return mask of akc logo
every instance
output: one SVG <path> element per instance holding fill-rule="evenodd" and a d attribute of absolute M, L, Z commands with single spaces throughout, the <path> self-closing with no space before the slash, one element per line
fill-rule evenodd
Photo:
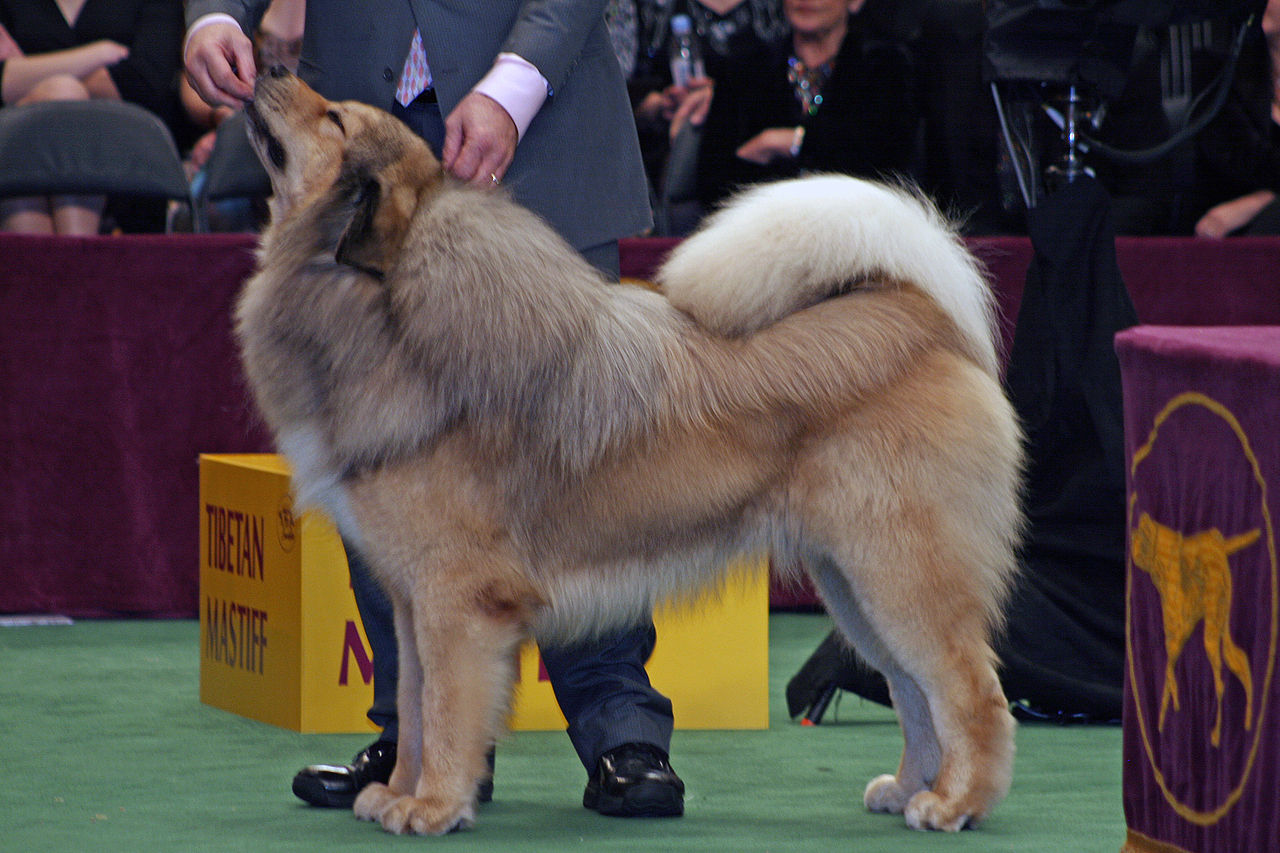
<path fill-rule="evenodd" d="M 1162 795 L 1183 819 L 1205 827 L 1216 823 L 1239 801 L 1256 763 L 1276 660 L 1278 627 L 1276 543 L 1268 506 L 1268 488 L 1250 441 L 1236 417 L 1225 406 L 1202 394 L 1190 392 L 1174 397 L 1157 416 L 1146 443 L 1133 454 L 1128 502 L 1129 560 L 1127 651 L 1130 683 L 1144 750 Z M 1217 786 L 1185 785 L 1190 765 L 1216 768 Z M 1135 634 L 1144 639 L 1141 649 L 1134 646 Z"/>
<path fill-rule="evenodd" d="M 297 534 L 297 520 L 293 512 L 292 498 L 290 494 L 286 492 L 279 501 L 277 512 L 277 536 L 280 547 L 286 553 L 290 553 L 295 545 Z"/>

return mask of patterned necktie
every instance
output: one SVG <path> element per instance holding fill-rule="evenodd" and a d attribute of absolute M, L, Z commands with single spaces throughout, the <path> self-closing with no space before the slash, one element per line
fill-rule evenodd
<path fill-rule="evenodd" d="M 395 97 L 398 103 L 406 107 L 420 94 L 429 87 L 431 80 L 419 30 L 415 29 L 409 53 L 406 59 Z"/>

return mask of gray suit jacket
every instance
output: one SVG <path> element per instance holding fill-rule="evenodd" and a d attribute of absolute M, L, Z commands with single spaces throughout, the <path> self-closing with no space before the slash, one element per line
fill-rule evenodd
<path fill-rule="evenodd" d="M 583 249 L 643 231 L 650 225 L 649 197 L 628 96 L 603 20 L 604 0 L 491 0 L 479 5 L 425 0 L 308 0 L 299 74 L 320 93 L 333 100 L 353 99 L 390 109 L 415 26 L 419 26 L 442 112 L 446 115 L 489 69 L 499 51 L 516 53 L 537 67 L 553 90 L 519 144 L 503 183 L 519 202 L 545 217 L 575 248 Z M 234 17 L 250 33 L 267 6 L 267 0 L 191 0 L 187 4 L 187 24 L 204 14 L 221 11 Z"/>

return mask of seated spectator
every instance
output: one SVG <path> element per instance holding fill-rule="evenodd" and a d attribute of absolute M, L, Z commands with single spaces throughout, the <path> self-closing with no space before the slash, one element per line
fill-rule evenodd
<path fill-rule="evenodd" d="M 60 100 L 110 99 L 131 101 L 150 110 L 171 126 L 179 120 L 176 81 L 180 65 L 180 46 L 183 30 L 182 4 L 176 0 L 61 0 L 35 3 L 18 0 L 0 0 L 0 26 L 5 34 L 0 40 L 0 106 Z M 101 197 L 67 195 L 48 198 L 0 199 L 0 230 L 34 233 L 97 234 L 101 226 L 104 201 Z M 155 211 L 163 223 L 163 204 Z"/>
<path fill-rule="evenodd" d="M 1220 238 L 1235 234 L 1280 234 L 1280 202 L 1276 202 L 1280 186 L 1280 0 L 1269 0 L 1259 23 L 1248 36 L 1237 66 L 1231 94 L 1216 118 L 1196 137 L 1198 210 L 1203 212 L 1193 228 L 1197 237 Z"/>
<path fill-rule="evenodd" d="M 655 190 L 667 157 L 669 143 L 684 121 L 702 124 L 710 102 L 713 82 L 725 67 L 757 53 L 762 45 L 784 36 L 788 26 L 781 12 L 780 0 L 636 0 L 631 17 L 623 7 L 632 0 L 609 4 L 614 10 L 609 19 L 612 32 L 620 33 L 633 28 L 636 54 L 630 68 L 624 64 L 647 173 Z M 669 60 L 672 18 L 679 14 L 690 16 L 701 48 L 706 75 L 681 88 L 673 85 Z"/>
<path fill-rule="evenodd" d="M 911 55 L 901 42 L 874 29 L 859 13 L 867 0 L 784 0 L 783 9 L 793 32 L 762 46 L 757 52 L 725 67 L 719 74 L 703 130 L 698 167 L 698 197 L 708 210 L 741 185 L 796 176 L 807 171 L 831 171 L 870 177 L 909 172 L 916 165 L 920 114 L 916 104 Z"/>

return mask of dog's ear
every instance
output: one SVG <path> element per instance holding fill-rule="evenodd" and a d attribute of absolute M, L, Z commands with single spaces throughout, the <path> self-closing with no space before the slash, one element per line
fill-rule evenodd
<path fill-rule="evenodd" d="M 382 278 L 385 272 L 387 258 L 379 246 L 374 230 L 377 211 L 381 203 L 381 187 L 376 178 L 370 176 L 352 177 L 350 190 L 351 212 L 336 246 L 335 259 L 338 263 L 348 265 Z"/>
<path fill-rule="evenodd" d="M 382 278 L 398 253 L 416 206 L 416 193 L 405 187 L 385 186 L 378 176 L 363 171 L 344 175 L 342 181 L 347 184 L 347 196 L 351 201 L 351 213 L 337 245 L 335 255 L 336 261 Z"/>

